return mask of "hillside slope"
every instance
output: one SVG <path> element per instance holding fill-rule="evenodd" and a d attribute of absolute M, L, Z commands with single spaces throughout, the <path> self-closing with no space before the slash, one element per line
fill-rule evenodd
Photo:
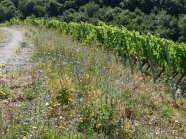
<path fill-rule="evenodd" d="M 2 76 L 6 79 L 2 85 L 0 91 L 5 93 L 9 92 L 8 99 L 3 98 L 1 101 L 0 114 L 0 136 L 4 138 L 29 138 L 53 139 L 76 138 L 126 138 L 130 139 L 135 138 L 186 138 L 184 130 L 186 126 L 186 112 L 184 108 L 186 105 L 186 99 L 178 96 L 177 101 L 181 108 L 175 108 L 172 104 L 172 99 L 168 89 L 161 83 L 157 83 L 157 90 L 154 90 L 151 79 L 147 77 L 144 81 L 137 70 L 131 75 L 129 67 L 115 61 L 115 56 L 103 47 L 98 47 L 93 44 L 87 45 L 82 45 L 74 40 L 70 37 L 57 31 L 46 29 L 42 27 L 22 26 L 18 28 L 24 28 L 26 38 L 25 43 L 28 44 L 26 48 L 30 48 L 34 49 L 32 57 L 32 67 L 25 70 L 22 68 L 16 71 L 10 71 Z M 14 84 L 19 81 L 19 85 Z"/>

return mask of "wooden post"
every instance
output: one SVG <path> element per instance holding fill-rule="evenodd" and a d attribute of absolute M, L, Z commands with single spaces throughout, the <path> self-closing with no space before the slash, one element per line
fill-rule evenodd
<path fill-rule="evenodd" d="M 121 58 L 121 60 L 124 64 L 124 54 L 121 47 L 121 42 L 119 40 L 119 35 L 117 33 L 117 38 L 118 50 L 118 54 Z"/>
<path fill-rule="evenodd" d="M 100 41 L 101 45 L 102 43 L 101 47 L 103 51 L 105 48 L 105 39 L 104 30 L 102 28 L 102 30 L 101 34 L 102 32 L 103 42 Z"/>
<path fill-rule="evenodd" d="M 153 63 L 152 51 L 151 53 L 150 43 L 148 38 L 147 36 L 146 40 L 148 48 L 148 52 L 150 60 L 150 65 L 153 78 L 153 82 L 155 86 L 156 83 L 155 75 Z"/>
<path fill-rule="evenodd" d="M 102 28 L 102 34 L 103 40 L 103 44 L 105 44 L 105 39 L 104 30 Z"/>
<path fill-rule="evenodd" d="M 142 65 L 140 57 L 138 43 L 137 42 L 136 33 L 134 31 L 134 39 L 136 46 L 137 58 L 138 58 L 139 66 L 139 71 L 140 69 L 142 76 L 143 74 Z"/>
<path fill-rule="evenodd" d="M 114 44 L 113 39 L 110 39 L 113 50 L 115 57 L 116 63 L 118 63 L 117 52 L 116 52 Z M 110 36 L 110 38 L 111 38 L 111 37 Z"/>
<path fill-rule="evenodd" d="M 166 50 L 167 59 L 169 70 L 169 74 L 170 78 L 168 79 L 172 78 L 172 68 L 170 60 L 169 48 L 168 47 L 168 42 L 167 41 L 165 42 Z"/>
<path fill-rule="evenodd" d="M 172 93 L 172 95 L 175 107 L 176 106 L 178 106 L 176 100 L 176 85 L 173 80 L 172 75 L 172 67 L 170 59 L 169 48 L 168 47 L 168 43 L 166 40 L 165 44 L 166 48 L 166 53 L 167 59 L 169 70 L 169 78 L 171 82 L 170 84 Z"/>
<path fill-rule="evenodd" d="M 127 54 L 127 58 L 128 57 L 131 70 L 132 75 L 133 74 L 133 70 L 131 58 L 130 53 L 128 47 L 128 46 L 125 35 L 123 36 L 124 38 L 124 43 Z"/>

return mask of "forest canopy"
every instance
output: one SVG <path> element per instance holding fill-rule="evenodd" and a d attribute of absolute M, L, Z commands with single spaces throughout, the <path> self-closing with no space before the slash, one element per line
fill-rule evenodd
<path fill-rule="evenodd" d="M 127 27 L 127 29 L 131 30 L 135 30 L 140 32 L 145 33 L 149 32 L 155 35 L 165 38 L 171 39 L 175 41 L 182 42 L 186 42 L 186 0 L 0 0 L 0 22 L 6 21 L 14 17 L 24 19 L 29 16 L 37 17 L 52 18 L 56 18 L 62 21 L 68 22 L 72 21 L 74 22 L 78 22 L 82 21 L 91 23 L 96 24 L 98 20 L 104 21 L 108 24 Z"/>

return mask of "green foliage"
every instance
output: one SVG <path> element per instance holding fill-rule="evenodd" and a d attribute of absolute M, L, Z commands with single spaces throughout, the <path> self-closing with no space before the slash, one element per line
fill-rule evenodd
<path fill-rule="evenodd" d="M 171 0 L 167 1 L 163 0 L 127 0 L 74 0 L 21 0 L 0 0 L 0 22 L 2 22 L 11 19 L 12 17 L 16 17 L 25 18 L 29 16 L 40 17 L 53 17 L 58 18 L 65 22 L 82 22 L 89 22 L 95 24 L 97 19 L 110 24 L 120 26 L 124 25 L 130 30 L 137 30 L 138 32 L 147 34 L 149 32 L 164 38 L 168 38 L 174 41 L 186 42 L 186 38 L 184 34 L 184 27 L 186 23 L 183 18 L 186 12 L 186 1 L 182 0 Z"/>
<path fill-rule="evenodd" d="M 182 35 L 183 36 L 179 38 L 181 42 L 182 41 L 186 42 L 186 15 L 185 15 L 182 17 L 181 18 L 178 24 L 180 31 L 180 32 Z"/>
<path fill-rule="evenodd" d="M 70 95 L 72 92 L 65 88 L 63 88 L 59 90 L 57 94 L 58 94 L 57 99 L 60 103 L 67 105 L 70 101 L 70 99 L 69 101 Z"/>
<path fill-rule="evenodd" d="M 46 12 L 46 7 L 44 7 L 40 5 L 37 5 L 33 7 L 34 15 L 37 17 L 41 17 L 45 16 Z"/>
<path fill-rule="evenodd" d="M 10 0 L 4 0 L 0 2 L 0 22 L 11 19 L 12 17 L 16 16 L 16 14 L 17 12 L 15 7 L 12 1 Z"/>
<path fill-rule="evenodd" d="M 25 89 L 27 90 L 24 90 L 23 95 L 26 99 L 31 100 L 33 100 L 36 96 L 33 91 L 34 90 L 29 89 Z"/>
<path fill-rule="evenodd" d="M 88 15 L 88 17 L 92 18 L 94 16 L 95 12 L 97 12 L 99 9 L 99 5 L 94 3 L 89 3 L 87 4 L 80 9 Z"/>
<path fill-rule="evenodd" d="M 127 53 L 125 47 L 124 38 L 125 36 L 126 41 L 129 45 L 130 48 L 129 51 L 132 57 L 138 59 L 136 51 L 136 47 L 134 39 L 134 35 L 133 32 L 129 31 L 124 27 L 120 28 L 116 27 L 112 27 L 105 24 L 101 22 L 96 26 L 95 26 L 91 24 L 80 22 L 82 23 L 74 23 L 72 22 L 68 24 L 64 22 L 60 22 L 56 20 L 41 20 L 28 18 L 28 19 L 23 22 L 29 24 L 45 26 L 48 28 L 53 29 L 57 29 L 73 36 L 73 38 L 74 38 L 83 43 L 106 43 L 109 49 L 111 48 L 115 50 L 114 51 L 118 52 L 122 51 L 123 55 Z M 165 41 L 167 41 L 169 45 L 169 50 L 171 62 L 174 71 L 184 73 L 186 72 L 186 65 L 184 64 L 186 57 L 185 52 L 186 54 L 186 48 L 184 43 L 177 44 L 172 41 L 163 39 L 158 37 L 156 37 L 150 34 L 146 35 L 142 34 L 141 36 L 139 32 L 136 32 L 137 41 L 139 46 L 140 56 L 142 60 L 148 61 L 149 57 L 146 42 L 146 38 L 148 37 L 149 39 L 152 51 L 153 57 L 159 66 L 168 69 L 167 59 L 166 55 L 165 46 Z M 9 24 L 18 24 L 23 21 L 16 19 L 12 19 Z M 121 45 L 121 51 L 119 48 Z"/>
<path fill-rule="evenodd" d="M 55 1 L 50 1 L 49 3 L 49 7 L 48 5 L 47 10 L 49 14 L 49 16 L 57 16 L 61 14 L 62 14 L 63 10 L 63 5 Z"/>
<path fill-rule="evenodd" d="M 166 104 L 164 105 L 163 105 L 161 109 L 162 109 L 161 112 L 162 116 L 164 116 L 168 118 L 171 118 L 173 115 L 174 114 L 173 109 L 170 105 Z"/>
<path fill-rule="evenodd" d="M 8 97 L 10 94 L 10 90 L 8 88 L 2 87 L 4 88 L 0 88 L 0 99 L 4 98 L 8 98 Z"/>

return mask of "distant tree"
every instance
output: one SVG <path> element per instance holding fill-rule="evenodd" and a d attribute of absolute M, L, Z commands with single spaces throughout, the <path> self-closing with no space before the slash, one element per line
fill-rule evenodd
<path fill-rule="evenodd" d="M 33 8 L 33 14 L 37 17 L 42 17 L 46 15 L 46 7 L 39 5 L 35 5 Z"/>
<path fill-rule="evenodd" d="M 55 16 L 62 15 L 63 9 L 63 5 L 55 1 L 50 1 L 48 6 L 47 9 L 48 12 L 50 16 Z"/>
<path fill-rule="evenodd" d="M 14 4 L 17 9 L 19 6 L 19 1 L 21 0 L 12 0 L 12 1 Z"/>
<path fill-rule="evenodd" d="M 99 10 L 98 11 L 94 13 L 94 18 L 97 19 L 102 20 L 100 21 L 105 21 L 105 14 L 108 8 L 109 7 L 102 7 L 104 8 L 99 8 Z"/>
<path fill-rule="evenodd" d="M 0 22 L 3 22 L 5 19 L 6 13 L 6 9 L 1 3 L 0 6 Z"/>
<path fill-rule="evenodd" d="M 134 11 L 138 6 L 139 8 L 139 0 L 122 0 L 120 4 L 120 5 L 123 9 L 127 9 L 131 11 Z"/>
<path fill-rule="evenodd" d="M 72 9 L 77 10 L 77 6 L 75 2 L 76 1 L 70 0 L 71 1 L 68 0 L 64 2 L 64 10 L 67 10 Z"/>
<path fill-rule="evenodd" d="M 178 24 L 181 35 L 181 38 L 180 36 L 179 41 L 183 41 L 186 42 L 186 15 L 185 15 L 181 17 Z"/>
<path fill-rule="evenodd" d="M 85 5 L 86 6 L 81 7 L 81 11 L 82 9 L 88 16 L 88 17 L 92 18 L 95 12 L 97 12 L 99 9 L 99 5 L 93 2 L 91 2 Z"/>
<path fill-rule="evenodd" d="M 70 10 L 66 10 L 61 17 L 60 17 L 62 21 L 69 22 L 74 20 L 74 15 L 76 11 L 73 9 L 68 9 Z"/>
<path fill-rule="evenodd" d="M 72 20 L 75 22 L 81 22 L 81 21 L 85 22 L 89 21 L 89 18 L 85 13 L 81 12 L 77 12 L 73 14 L 74 19 Z"/>
<path fill-rule="evenodd" d="M 178 15 L 178 14 L 186 12 L 185 5 L 186 7 L 186 1 L 184 0 L 161 0 L 161 4 L 163 9 L 167 11 L 167 13 L 174 15 Z"/>
<path fill-rule="evenodd" d="M 20 2 L 19 9 L 22 13 L 23 18 L 27 18 L 25 17 L 33 15 L 34 11 L 34 6 L 38 5 L 37 4 L 36 1 L 29 1 L 23 0 L 21 1 Z"/>
<path fill-rule="evenodd" d="M 115 6 L 118 6 L 121 2 L 121 0 L 103 0 L 104 5 L 109 6 L 113 6 L 111 7 Z"/>
<path fill-rule="evenodd" d="M 170 34 L 169 38 L 175 41 L 177 41 L 180 35 L 180 31 L 178 25 L 178 21 L 179 21 L 177 17 L 172 16 L 169 24 L 170 24 L 171 31 L 170 29 Z"/>
<path fill-rule="evenodd" d="M 77 6 L 81 6 L 86 4 L 92 1 L 90 0 L 76 0 L 76 2 Z"/>
<path fill-rule="evenodd" d="M 116 21 L 117 19 L 118 21 L 118 16 L 121 12 L 122 14 L 122 9 L 118 7 L 113 8 L 109 7 L 108 7 L 105 13 L 104 18 L 106 22 L 107 22 L 113 21 L 112 24 L 117 24 L 115 23 Z"/>
<path fill-rule="evenodd" d="M 157 19 L 156 22 L 157 27 L 156 28 L 156 33 L 160 35 L 160 37 L 168 38 L 169 35 L 170 37 L 170 22 L 168 21 L 171 21 L 171 16 L 166 13 L 168 12 L 164 11 L 161 11 L 157 14 L 156 19 Z"/>
<path fill-rule="evenodd" d="M 142 9 L 140 10 L 146 13 L 150 13 L 151 11 L 151 9 L 152 11 L 154 7 L 153 2 L 152 0 L 144 0 L 140 1 L 139 5 L 139 9 Z"/>
<path fill-rule="evenodd" d="M 0 18 L 1 21 L 8 20 L 15 16 L 16 16 L 17 12 L 15 7 L 12 1 L 10 0 L 2 0 L 0 4 L 1 5 L 0 8 L 1 8 L 0 12 L 1 10 L 0 15 L 2 18 L 1 20 Z"/>

